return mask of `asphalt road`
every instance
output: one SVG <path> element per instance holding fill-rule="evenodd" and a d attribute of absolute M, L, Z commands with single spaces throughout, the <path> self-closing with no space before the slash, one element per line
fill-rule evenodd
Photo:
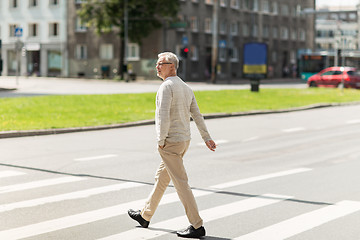
<path fill-rule="evenodd" d="M 360 105 L 309 110 L 287 113 L 249 116 L 207 120 L 207 124 L 214 139 L 218 144 L 218 150 L 213 153 L 204 146 L 194 126 L 192 144 L 185 158 L 186 167 L 207 231 L 207 239 L 240 239 L 263 240 L 276 239 L 309 240 L 360 240 L 360 180 L 359 176 L 360 162 Z M 156 148 L 154 125 L 99 131 L 32 137 L 1 139 L 0 188 L 0 239 L 77 239 L 177 239 L 174 231 L 188 226 L 183 209 L 172 187 L 169 187 L 148 229 L 142 229 L 125 214 L 128 208 L 140 208 L 152 188 L 153 178 L 160 160 Z"/>

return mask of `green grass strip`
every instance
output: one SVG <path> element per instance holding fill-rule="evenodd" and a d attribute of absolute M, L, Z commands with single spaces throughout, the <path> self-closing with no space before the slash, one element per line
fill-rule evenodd
<path fill-rule="evenodd" d="M 19 130 L 50 129 L 59 128 L 93 126 L 132 122 L 150 119 L 154 119 L 155 107 L 155 93 L 145 93 L 141 94 L 86 95 L 42 96 L 35 97 L 5 98 L 0 98 L 0 131 Z M 203 114 L 210 113 L 224 113 L 239 112 L 255 110 L 274 110 L 305 106 L 318 103 L 338 103 L 360 101 L 360 91 L 352 89 L 345 89 L 343 92 L 338 89 L 317 88 L 309 89 L 261 89 L 259 93 L 246 90 L 200 91 L 195 93 L 198 103 Z"/>

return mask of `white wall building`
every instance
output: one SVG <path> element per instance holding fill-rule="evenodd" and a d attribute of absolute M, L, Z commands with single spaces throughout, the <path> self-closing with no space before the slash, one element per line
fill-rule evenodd
<path fill-rule="evenodd" d="M 68 76 L 67 51 L 67 26 L 66 22 L 67 4 L 67 0 L 0 0 L 0 38 L 2 41 L 2 46 L 1 53 L 3 61 L 3 70 L 2 75 L 14 75 L 18 72 L 19 75 L 55 76 Z"/>
<path fill-rule="evenodd" d="M 336 51 L 337 49 L 353 51 L 354 50 L 359 50 L 358 31 L 358 25 L 359 17 L 358 12 L 355 6 L 344 9 L 324 9 L 317 12 L 316 17 L 316 44 L 317 50 L 323 50 Z"/>

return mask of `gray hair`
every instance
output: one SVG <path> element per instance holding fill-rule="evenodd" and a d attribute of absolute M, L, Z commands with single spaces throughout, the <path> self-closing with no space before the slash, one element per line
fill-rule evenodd
<path fill-rule="evenodd" d="M 179 60 L 177 56 L 174 53 L 170 52 L 165 52 L 158 54 L 158 58 L 164 57 L 165 60 L 174 64 L 176 70 L 177 69 L 178 69 L 179 64 Z"/>

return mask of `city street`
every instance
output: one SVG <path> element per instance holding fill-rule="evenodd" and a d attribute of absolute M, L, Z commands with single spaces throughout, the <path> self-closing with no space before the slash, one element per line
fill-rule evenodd
<path fill-rule="evenodd" d="M 360 240 L 360 180 L 359 176 L 360 162 L 360 104 L 285 113 L 247 116 L 206 120 L 209 129 L 218 146 L 216 152 L 209 151 L 202 142 L 194 124 L 192 128 L 193 139 L 189 150 L 185 157 L 185 164 L 207 233 L 206 239 L 277 240 L 283 239 L 300 240 Z M 189 226 L 184 211 L 173 188 L 169 186 L 147 230 L 140 227 L 126 215 L 129 208 L 140 209 L 151 190 L 159 160 L 156 145 L 154 125 L 136 127 L 33 137 L 1 139 L 0 182 L 0 239 L 27 239 L 31 240 L 60 239 L 127 239 L 178 239 L 175 231 Z"/>

